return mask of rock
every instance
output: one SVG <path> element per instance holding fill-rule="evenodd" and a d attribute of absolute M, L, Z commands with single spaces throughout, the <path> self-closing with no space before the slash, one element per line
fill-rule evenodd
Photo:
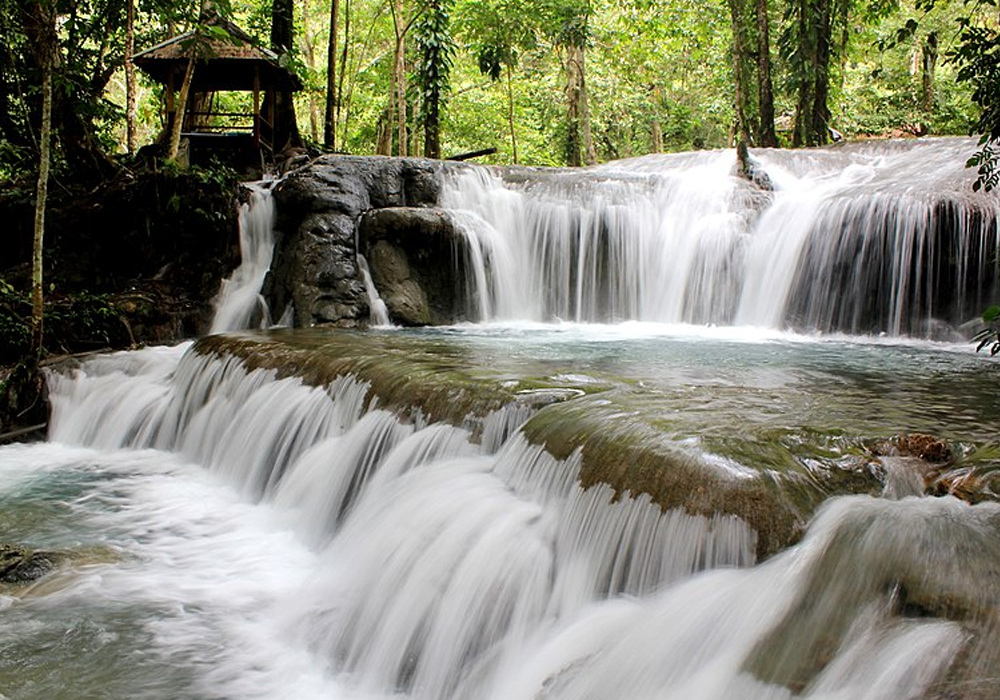
<path fill-rule="evenodd" d="M 448 215 L 437 209 L 398 207 L 370 211 L 363 217 L 359 225 L 359 244 L 368 262 L 374 284 L 387 307 L 391 321 L 405 325 L 450 324 L 468 317 L 466 298 L 462 291 L 467 242 Z"/>
<path fill-rule="evenodd" d="M 950 463 L 954 460 L 950 445 L 945 441 L 927 434 L 917 433 L 911 433 L 895 436 L 881 446 L 882 454 L 889 456 L 916 457 L 927 462 L 938 464 Z"/>
<path fill-rule="evenodd" d="M 47 574 L 54 569 L 59 558 L 58 553 L 35 551 L 26 548 L 5 544 L 0 544 L 0 583 L 13 584 L 20 584 L 32 582 Z"/>
<path fill-rule="evenodd" d="M 327 154 L 288 174 L 274 190 L 277 208 L 276 247 L 272 269 L 263 291 L 276 318 L 281 316 L 290 303 L 295 309 L 295 326 L 306 327 L 323 324 L 360 328 L 368 323 L 369 299 L 357 261 L 359 238 L 363 255 L 380 257 L 384 264 L 372 275 L 396 322 L 411 325 L 454 322 L 457 310 L 455 271 L 450 269 L 455 233 L 439 211 L 427 216 L 411 213 L 435 205 L 440 194 L 442 169 L 458 166 L 437 161 L 408 158 L 336 156 Z M 377 213 L 401 208 L 408 213 L 379 218 Z M 394 280 L 383 289 L 379 282 L 382 272 Z M 360 227 L 371 226 L 374 233 L 364 238 Z M 377 251 L 368 249 L 378 241 L 386 241 Z"/>
<path fill-rule="evenodd" d="M 976 503 L 986 500 L 986 487 L 974 468 L 955 466 L 956 456 L 952 446 L 946 441 L 924 433 L 909 433 L 895 436 L 870 446 L 870 450 L 880 467 L 886 487 L 886 495 L 899 497 L 920 494 L 940 496 L 951 495 L 971 503 Z"/>

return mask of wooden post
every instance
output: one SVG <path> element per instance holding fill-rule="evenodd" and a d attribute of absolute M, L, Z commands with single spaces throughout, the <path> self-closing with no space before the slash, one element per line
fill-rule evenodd
<path fill-rule="evenodd" d="M 174 86 L 175 71 L 171 68 L 166 85 L 166 93 L 165 97 L 166 101 L 166 129 L 168 134 L 172 132 L 173 125 L 173 121 L 176 116 L 175 111 Z"/>
<path fill-rule="evenodd" d="M 281 132 L 279 130 L 279 120 L 280 116 L 277 109 L 277 98 L 276 81 L 272 81 L 272 86 L 269 94 L 270 102 L 270 124 L 271 132 L 269 140 L 271 153 L 272 158 L 283 145 L 278 143 L 278 138 Z"/>
<path fill-rule="evenodd" d="M 253 141 L 255 149 L 260 149 L 261 143 L 260 95 L 260 73 L 259 66 L 255 66 L 253 86 Z"/>

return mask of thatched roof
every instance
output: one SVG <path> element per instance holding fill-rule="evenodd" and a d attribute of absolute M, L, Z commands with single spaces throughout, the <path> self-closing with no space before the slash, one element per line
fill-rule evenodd
<path fill-rule="evenodd" d="M 136 54 L 133 58 L 134 64 L 158 82 L 166 84 L 172 75 L 183 74 L 188 59 L 196 49 L 199 57 L 194 75 L 193 86 L 194 91 L 253 90 L 254 76 L 259 74 L 261 89 L 274 88 L 294 91 L 302 88 L 301 82 L 295 74 L 280 65 L 278 56 L 274 52 L 255 46 L 251 37 L 229 21 L 215 16 L 204 23 L 208 26 L 223 29 L 228 39 L 218 38 L 213 34 L 197 37 L 194 30 L 178 35 Z"/>

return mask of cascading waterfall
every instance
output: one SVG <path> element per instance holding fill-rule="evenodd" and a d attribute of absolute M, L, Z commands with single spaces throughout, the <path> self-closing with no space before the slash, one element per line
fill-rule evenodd
<path fill-rule="evenodd" d="M 252 327 L 266 328 L 273 324 L 268 306 L 260 293 L 265 278 L 270 268 L 275 244 L 273 231 L 275 215 L 275 208 L 271 190 L 274 180 L 260 183 L 247 183 L 243 185 L 249 190 L 249 201 L 241 205 L 239 219 L 241 262 L 230 277 L 223 281 L 220 291 L 214 303 L 215 313 L 210 329 L 212 334 L 245 329 Z"/>
<path fill-rule="evenodd" d="M 561 320 L 592 322 L 642 321 L 756 326 L 857 334 L 880 333 L 929 337 L 976 317 L 996 290 L 996 251 L 1000 242 L 1000 202 L 995 196 L 974 193 L 964 163 L 975 145 L 969 139 L 941 139 L 907 144 L 854 145 L 796 153 L 763 150 L 754 154 L 776 187 L 767 193 L 733 176 L 733 152 L 649 156 L 576 172 L 453 171 L 442 198 L 473 243 L 471 291 L 482 320 Z"/>
<path fill-rule="evenodd" d="M 95 357 L 49 380 L 52 405 L 49 444 L 0 447 L 0 531 L 7 537 L 73 553 L 70 562 L 27 589 L 0 589 L 0 700 L 101 698 L 163 700 L 267 699 L 446 700 L 792 700 L 894 700 L 991 697 L 1000 663 L 1000 506 L 940 498 L 831 497 L 796 545 L 758 564 L 758 534 L 737 516 L 696 516 L 599 483 L 583 489 L 584 450 L 559 458 L 521 430 L 537 409 L 513 403 L 460 426 L 432 421 L 418 409 L 388 409 L 368 382 L 346 373 L 324 386 L 184 344 Z M 993 199 L 969 195 L 946 164 L 969 144 L 955 139 L 909 157 L 901 146 L 755 154 L 778 188 L 767 195 L 730 176 L 731 153 L 653 157 L 586 171 L 585 177 L 549 174 L 508 183 L 483 169 L 452 175 L 443 202 L 474 241 L 470 298 L 485 319 L 647 320 L 927 334 L 933 318 L 954 324 L 981 300 L 981 275 L 992 274 L 998 216 Z M 825 426 L 813 396 L 796 433 L 773 385 L 808 394 L 812 374 L 836 383 L 840 412 L 883 412 L 865 398 L 887 389 L 869 365 L 829 380 L 837 349 L 818 351 L 818 365 L 799 360 L 794 348 L 782 354 L 765 341 L 763 369 L 741 364 L 747 345 L 725 346 L 694 367 L 695 383 L 677 368 L 698 344 L 688 339 L 668 352 L 669 339 L 653 335 L 643 347 L 660 359 L 631 358 L 643 373 L 620 381 L 642 401 L 662 401 L 657 425 L 703 457 L 752 424 L 685 438 L 683 414 L 771 411 L 757 428 L 788 444 L 816 438 L 828 452 L 841 426 Z M 569 381 L 582 396 L 608 380 L 587 376 L 596 365 L 616 374 L 618 326 L 571 341 L 589 357 L 590 366 L 543 339 L 539 369 L 554 385 Z M 221 295 L 214 332 L 255 325 L 268 254 L 250 254 Z M 412 353 L 436 353 L 435 371 L 449 372 L 460 355 L 490 365 L 529 329 L 502 330 L 499 347 L 448 345 L 448 336 L 479 330 L 449 329 Z M 901 353 L 916 384 L 927 373 L 954 373 L 953 357 Z M 243 229 L 271 232 L 270 193 L 259 191 Z M 928 385 L 901 400 L 934 397 L 929 423 L 956 412 Z M 726 454 L 714 458 L 737 479 L 753 479 L 756 472 Z M 606 401 L 608 421 L 628 413 L 597 393 L 586 407 Z M 987 414 L 995 399 L 989 388 L 969 403 Z M 976 433 L 964 414 L 948 430 Z"/>
<path fill-rule="evenodd" d="M 198 614 L 163 613 L 156 640 L 164 655 L 197 655 L 211 671 L 164 695 L 145 689 L 147 697 L 374 697 L 595 700 L 606 697 L 731 699 L 824 698 L 896 699 L 922 697 L 957 659 L 983 678 L 1000 662 L 990 640 L 1000 634 L 994 563 L 1000 560 L 1000 505 L 969 506 L 952 499 L 892 501 L 859 497 L 831 500 L 801 544 L 754 568 L 754 534 L 739 518 L 662 512 L 644 496 L 618 498 L 606 485 L 583 489 L 577 482 L 580 452 L 561 462 L 527 441 L 515 426 L 527 416 L 522 409 L 502 408 L 486 418 L 481 444 L 467 430 L 380 410 L 366 383 L 346 376 L 322 389 L 229 359 L 176 348 L 104 356 L 88 362 L 75 377 L 52 376 L 52 442 L 169 455 L 202 466 L 278 516 L 303 544 L 284 546 L 275 567 L 287 557 L 308 574 L 255 591 L 251 629 L 233 623 L 215 629 L 215 615 L 233 614 L 233 603 L 204 600 Z M 178 542 L 178 525 L 139 521 L 143 543 L 154 553 L 170 542 L 170 566 L 185 566 L 188 555 Z M 184 547 L 223 546 L 215 532 L 232 530 L 204 514 L 191 523 L 201 534 Z M 108 595 L 129 598 L 149 583 L 138 573 L 107 577 Z M 141 476 L 113 477 L 99 503 L 120 503 Z M 202 590 L 190 581 L 175 594 L 181 607 Z M 968 654 L 970 620 L 986 641 Z M 171 498 L 172 490 L 161 485 L 154 498 Z"/>

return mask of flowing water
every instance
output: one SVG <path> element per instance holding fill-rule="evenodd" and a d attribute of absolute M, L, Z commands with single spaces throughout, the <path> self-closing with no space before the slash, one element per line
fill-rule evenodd
<path fill-rule="evenodd" d="M 274 250 L 274 228 L 275 209 L 271 191 L 274 181 L 245 184 L 249 192 L 249 201 L 240 206 L 239 220 L 241 263 L 229 278 L 223 281 L 220 291 L 214 302 L 215 312 L 209 332 L 214 334 L 254 327 L 267 328 L 272 324 L 269 307 L 261 294 L 261 288 L 270 267 Z M 289 325 L 284 318 L 278 325 Z"/>
<path fill-rule="evenodd" d="M 58 571 L 30 586 L 0 588 L 0 698 L 217 700 L 222 698 L 477 699 L 902 700 L 912 698 L 994 698 L 1000 673 L 1000 505 L 909 495 L 920 491 L 891 476 L 893 462 L 872 457 L 868 446 L 897 432 L 929 431 L 951 440 L 960 458 L 955 471 L 978 484 L 978 493 L 996 499 L 1000 471 L 998 365 L 961 344 L 840 336 L 808 336 L 744 326 L 709 327 L 645 322 L 691 320 L 726 303 L 725 319 L 766 327 L 763 291 L 750 293 L 755 243 L 731 243 L 772 215 L 797 180 L 804 199 L 816 194 L 819 169 L 828 168 L 831 191 L 876 186 L 880 174 L 869 153 L 757 154 L 782 190 L 745 217 L 730 212 L 740 190 L 713 155 L 666 157 L 662 161 L 690 169 L 687 178 L 664 175 L 656 159 L 605 167 L 606 183 L 577 187 L 618 197 L 626 179 L 652 194 L 716 208 L 715 214 L 670 216 L 679 252 L 661 265 L 687 265 L 682 279 L 635 268 L 634 288 L 606 274 L 604 253 L 589 259 L 590 241 L 577 233 L 569 256 L 556 236 L 535 238 L 531 284 L 510 285 L 499 262 L 524 254 L 467 199 L 454 210 L 494 238 L 481 249 L 485 315 L 640 319 L 616 325 L 501 323 L 421 330 L 271 332 L 249 338 L 279 360 L 284 348 L 310 347 L 351 370 L 320 384 L 187 344 L 94 357 L 70 375 L 50 378 L 53 409 L 48 443 L 0 447 L 0 540 L 66 553 Z M 578 483 L 587 456 L 579 448 L 557 456 L 521 431 L 543 416 L 556 416 L 570 432 L 586 430 L 590 416 L 604 432 L 637 425 L 737 482 L 790 471 L 809 484 L 834 471 L 873 470 L 874 495 L 829 498 L 799 542 L 758 563 L 758 535 L 741 517 L 662 510 L 648 497 Z M 495 209 L 551 219 L 654 216 L 641 206 L 598 203 L 590 214 L 530 201 L 532 188 L 562 192 L 577 186 L 545 176 L 537 184 L 507 185 L 491 177 L 461 187 L 493 191 Z M 460 419 L 444 422 L 432 409 L 401 410 L 394 387 L 418 387 L 432 381 Z M 475 412 L 478 395 L 554 396 L 555 405 L 516 402 Z M 655 272 L 643 240 L 603 248 Z M 881 310 L 904 326 L 915 322 L 908 290 Z M 683 232 L 704 230 L 711 252 L 684 249 Z M 768 265 L 785 283 L 803 263 L 778 257 Z M 888 198 L 909 196 L 905 177 L 878 185 Z M 832 160 L 870 170 L 844 184 Z M 802 319 L 814 313 L 811 298 L 796 303 Z M 669 301 L 669 285 L 684 287 L 684 302 Z M 797 256 L 817 246 L 805 232 Z M 604 246 L 613 228 L 596 226 Z"/>
<path fill-rule="evenodd" d="M 730 324 L 810 331 L 943 337 L 978 314 L 996 291 L 1000 199 L 971 191 L 972 173 L 962 166 L 976 146 L 971 139 L 937 139 L 918 142 L 861 144 L 799 152 L 760 150 L 753 154 L 774 185 L 774 192 L 763 192 L 734 176 L 732 151 L 642 157 L 582 171 L 456 170 L 446 187 L 443 202 L 473 242 L 469 296 L 474 300 L 473 318 L 500 320 L 611 322 L 630 320 L 673 323 Z"/>

